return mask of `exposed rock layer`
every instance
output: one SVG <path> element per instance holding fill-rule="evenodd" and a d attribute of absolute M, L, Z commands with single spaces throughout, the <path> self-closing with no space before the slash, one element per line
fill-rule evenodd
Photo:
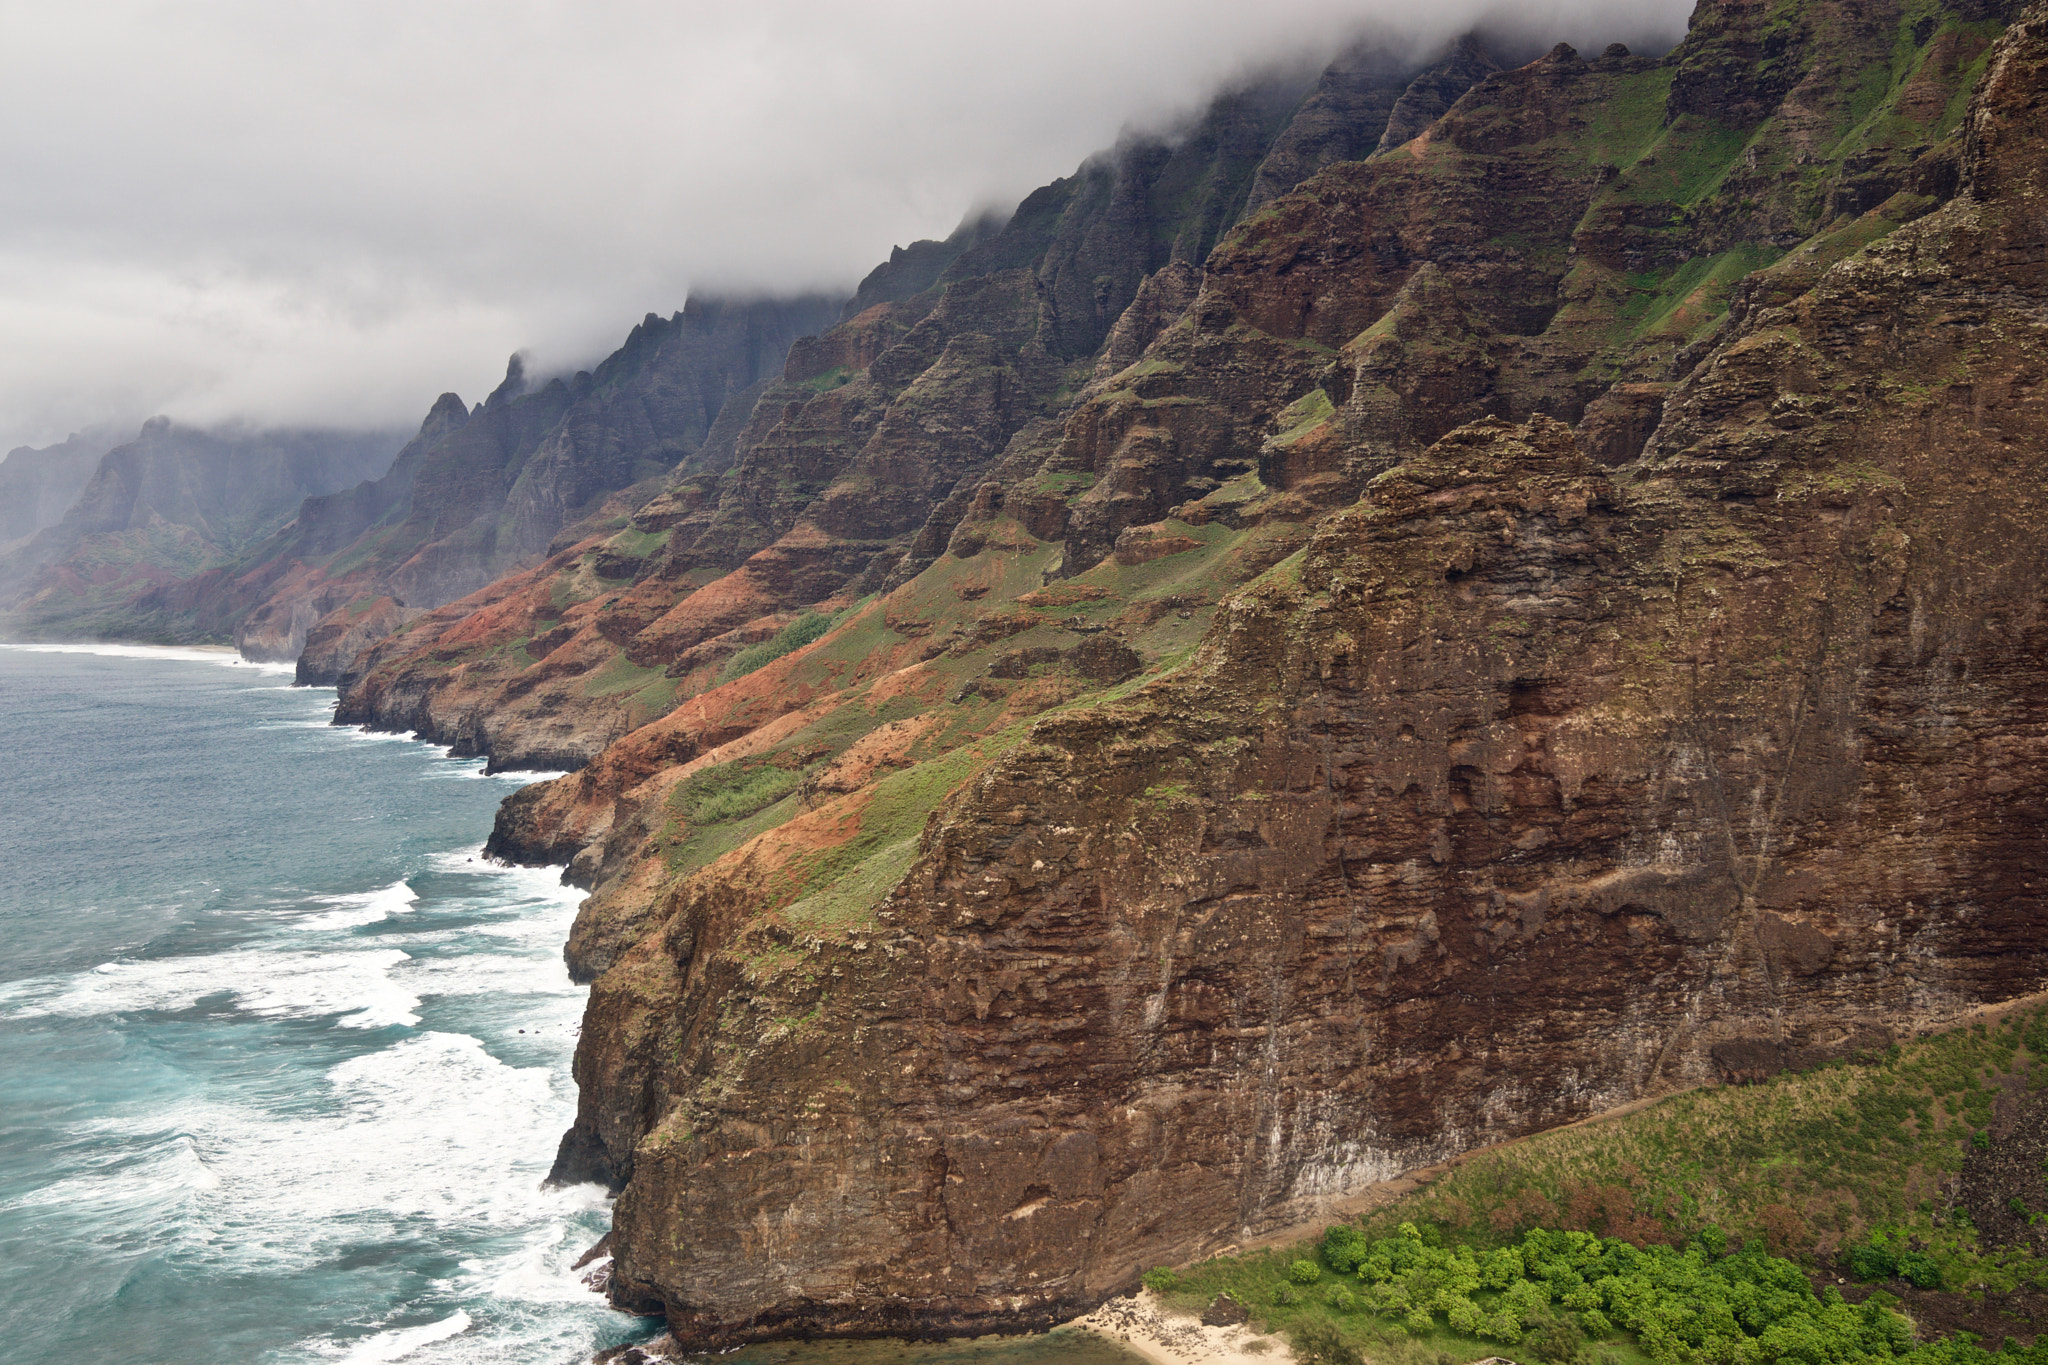
<path fill-rule="evenodd" d="M 1397 98 L 1412 85 L 1454 96 L 1493 68 L 1463 46 L 1422 72 L 1374 50 L 1349 52 L 1305 98 L 1301 81 L 1276 77 L 1224 95 L 1175 139 L 1136 138 L 1027 198 L 1006 221 L 973 220 L 947 240 L 899 249 L 864 282 L 841 325 L 792 345 L 779 382 L 763 387 L 733 434 L 733 466 L 686 477 L 632 514 L 626 532 L 576 547 L 580 554 L 420 617 L 345 668 L 301 671 L 303 677 L 344 683 L 346 720 L 415 731 L 506 766 L 550 767 L 587 761 L 615 736 L 717 681 L 724 661 L 776 631 L 803 607 L 844 602 L 909 581 L 945 554 L 987 484 L 1035 478 L 1075 392 L 1136 360 L 1197 294 L 1202 258 L 1242 215 L 1338 155 L 1375 145 Z M 424 604 L 393 577 L 390 592 L 410 607 Z"/>

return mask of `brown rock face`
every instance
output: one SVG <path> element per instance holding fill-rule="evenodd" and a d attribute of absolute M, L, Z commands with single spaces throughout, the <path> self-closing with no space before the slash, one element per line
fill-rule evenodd
<path fill-rule="evenodd" d="M 1186 562 L 1251 506 L 1212 475 L 1355 479 L 1363 496 L 1317 522 L 1305 548 L 1224 601 L 1189 663 L 1110 699 L 1042 717 L 951 775 L 913 850 L 877 844 L 868 895 L 790 891 L 791 867 L 878 824 L 920 769 L 846 788 L 660 893 L 606 950 L 576 1062 L 584 1105 L 559 1171 L 618 1182 L 612 1293 L 698 1347 L 788 1333 L 958 1332 L 1040 1324 L 1103 1299 L 1139 1273 L 1301 1216 L 1360 1182 L 1639 1096 L 1842 1054 L 1975 1004 L 2039 990 L 2048 967 L 2048 876 L 2036 837 L 2048 815 L 2048 626 L 2039 590 L 2048 556 L 2048 265 L 2040 107 L 2048 88 L 2048 6 L 2037 4 L 1993 47 L 1956 155 L 1957 197 L 1901 227 L 1905 211 L 1787 260 L 1672 370 L 1591 410 L 1585 436 L 1544 413 L 1472 414 L 1487 392 L 1424 354 L 1451 335 L 1506 371 L 1530 363 L 1518 279 L 1588 316 L 1559 268 L 1508 260 L 1469 219 L 1438 243 L 1465 317 L 1420 304 L 1436 286 L 1413 264 L 1374 266 L 1375 217 L 1290 255 L 1275 226 L 1248 234 L 1123 389 L 1083 404 L 1046 469 L 1094 475 L 1062 530 L 1090 585 Z M 1598 123 L 1583 88 L 1604 78 L 1567 52 L 1479 86 L 1428 137 L 1489 137 L 1478 97 L 1510 90 L 1566 134 Z M 567 828 L 577 791 L 594 829 L 663 763 L 651 735 L 621 745 L 638 767 L 533 796 L 525 820 Z M 1097 600 L 1043 589 L 1030 618 L 989 596 L 978 620 L 1015 623 L 1007 673 L 1029 675 L 1049 613 Z M 1364 411 L 1331 372 L 1336 347 L 1404 426 L 1375 453 L 1339 423 Z M 1338 167 L 1269 221 L 1381 202 L 1368 174 Z M 1798 41 L 1835 61 L 1869 34 L 1815 5 Z M 1700 61 L 1752 41 L 1712 6 Z M 1777 87 L 1725 79 L 1731 112 Z M 878 689 L 952 656 L 940 645 Z"/>

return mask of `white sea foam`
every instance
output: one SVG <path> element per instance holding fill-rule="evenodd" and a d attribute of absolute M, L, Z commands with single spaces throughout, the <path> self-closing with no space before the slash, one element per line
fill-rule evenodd
<path fill-rule="evenodd" d="M 406 972 L 406 988 L 425 998 L 455 998 L 489 996 L 501 1000 L 509 1011 L 552 997 L 581 999 L 584 989 L 573 985 L 558 954 L 549 960 L 533 961 L 510 956 L 466 955 L 458 957 L 422 957 Z M 520 1009 L 522 1026 L 525 1011 Z"/>
<path fill-rule="evenodd" d="M 488 861 L 482 844 L 433 854 L 428 861 L 430 866 L 439 871 L 465 873 L 478 873 L 501 869 L 503 865 Z"/>
<path fill-rule="evenodd" d="M 265 673 L 290 675 L 295 672 L 295 664 L 251 661 L 244 659 L 231 648 L 198 646 L 155 646 L 94 642 L 58 643 L 22 643 L 0 642 L 0 648 L 32 653 L 78 654 L 151 660 L 202 662 L 250 669 Z"/>
<path fill-rule="evenodd" d="M 410 1365 L 556 1365 L 618 1338 L 619 1320 L 569 1266 L 603 1230 L 603 1189 L 541 1190 L 541 1180 L 576 1106 L 567 1055 L 585 992 L 568 981 L 558 950 L 582 892 L 560 885 L 559 871 L 487 863 L 479 846 L 431 854 L 413 839 L 357 873 L 389 884 L 337 895 L 330 860 L 278 858 L 297 888 L 234 879 L 158 946 L 180 945 L 185 956 L 123 960 L 0 986 L 0 1017 L 40 1018 L 28 1032 L 119 1040 L 88 1099 L 51 1115 L 35 1190 L 5 1203 L 45 1243 L 96 1244 L 95 1261 L 171 1284 L 292 1284 L 279 1303 L 279 1359 L 397 1361 Z M 263 728 L 318 731 L 333 738 L 250 736 L 253 743 L 346 764 L 352 742 L 414 744 L 410 737 L 329 725 L 331 693 L 285 688 L 256 672 L 219 679 L 214 690 L 269 694 L 232 700 Z M 483 765 L 420 754 L 401 764 L 388 751 L 376 762 L 394 771 L 472 780 Z M 541 775 L 505 772 L 506 788 L 435 791 L 427 807 L 467 809 Z M 177 659 L 179 652 L 96 647 L 79 651 Z M 190 650 L 204 661 L 248 668 L 223 653 Z"/>
<path fill-rule="evenodd" d="M 392 884 L 370 892 L 320 897 L 321 902 L 338 908 L 302 921 L 303 927 L 315 929 L 347 928 L 371 924 L 410 911 L 419 901 L 418 893 L 403 879 Z"/>
<path fill-rule="evenodd" d="M 418 743 L 411 734 L 401 732 L 373 731 L 358 725 L 336 725 L 329 723 L 321 726 L 322 730 L 341 738 L 366 742 L 395 742 Z"/>
<path fill-rule="evenodd" d="M 472 1320 L 466 1311 L 458 1309 L 454 1314 L 443 1320 L 414 1327 L 383 1332 L 362 1340 L 341 1358 L 345 1365 L 375 1365 L 380 1362 L 392 1362 L 400 1360 L 425 1346 L 462 1334 L 470 1329 Z"/>
<path fill-rule="evenodd" d="M 12 1005 L 11 1017 L 59 1016 L 76 1018 L 132 1012 L 188 1009 L 209 998 L 228 994 L 237 1009 L 265 1017 L 336 1017 L 339 1027 L 372 1028 L 418 1023 L 418 999 L 395 980 L 391 969 L 411 959 L 403 949 L 371 946 L 363 950 L 292 952 L 247 948 L 202 955 L 103 963 L 89 972 L 66 977 L 31 979 L 0 989 L 0 1003 Z"/>
<path fill-rule="evenodd" d="M 182 1233 L 240 1238 L 239 1260 L 310 1265 L 339 1245 L 360 1245 L 403 1223 L 468 1224 L 514 1229 L 539 1217 L 561 1216 L 587 1205 L 588 1191 L 536 1192 L 555 1140 L 574 1112 L 568 1084 L 545 1067 L 513 1067 L 490 1056 L 475 1037 L 432 1031 L 338 1064 L 327 1073 L 326 1095 L 314 1113 L 283 1113 L 249 1104 L 202 1100 L 79 1126 L 76 1136 L 120 1139 L 131 1156 L 75 1173 L 16 1203 L 128 1205 L 160 1217 L 167 1199 L 182 1206 Z"/>
<path fill-rule="evenodd" d="M 518 1252 L 493 1262 L 467 1261 L 462 1264 L 466 1274 L 476 1286 L 499 1299 L 534 1305 L 588 1303 L 593 1292 L 579 1273 L 565 1269 L 584 1248 L 569 1242 L 570 1226 L 567 1222 L 553 1221 L 526 1235 Z M 561 1192 L 575 1211 L 594 1212 L 609 1206 L 609 1199 L 601 1185 L 587 1184 Z"/>

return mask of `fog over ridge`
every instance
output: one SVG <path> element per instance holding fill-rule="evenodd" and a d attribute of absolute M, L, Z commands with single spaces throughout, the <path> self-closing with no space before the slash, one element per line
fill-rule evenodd
<path fill-rule="evenodd" d="M 1418 58 L 1475 25 L 1541 45 L 1622 41 L 1650 52 L 1680 36 L 1691 0 L 1602 0 L 1514 5 L 1495 0 L 1274 0 L 1266 5 L 1128 0 L 975 10 L 918 0 L 861 5 L 442 0 L 293 8 L 259 0 L 86 0 L 73 6 L 14 7 L 0 34 L 0 448 L 53 442 L 92 422 L 148 416 L 365 427 L 415 422 L 442 389 L 481 398 L 520 349 L 538 372 L 588 363 L 615 346 L 640 315 L 677 309 L 692 290 L 732 293 L 848 289 L 894 245 L 946 233 L 975 205 L 1009 205 L 1133 127 L 1165 129 L 1253 69 L 1324 58 L 1361 31 L 1399 35 Z"/>

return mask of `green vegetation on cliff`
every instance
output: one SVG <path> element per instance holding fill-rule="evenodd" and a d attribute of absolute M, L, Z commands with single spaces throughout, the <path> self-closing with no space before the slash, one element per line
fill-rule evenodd
<path fill-rule="evenodd" d="M 1439 1350 L 1470 1355 L 1517 1348 L 1542 1361 L 1669 1365 L 1902 1360 L 1924 1365 L 1982 1360 L 1973 1339 L 2034 1338 L 2034 1325 L 2000 1316 L 2000 1305 L 2048 1292 L 2048 1249 L 2035 1236 L 2048 1217 L 2039 1123 L 2048 1106 L 2048 1006 L 1758 1084 L 1687 1092 L 1627 1115 L 1554 1131 L 1468 1157 L 1427 1185 L 1304 1243 L 1147 1275 L 1170 1304 L 1192 1308 L 1223 1292 L 1302 1342 L 1333 1340 L 1383 1361 L 1430 1361 Z M 2001 1360 L 2048 1362 L 2048 1337 Z M 1890 1290 L 1850 1289 L 1860 1302 L 1845 1302 L 1834 1281 L 1890 1283 Z"/>

